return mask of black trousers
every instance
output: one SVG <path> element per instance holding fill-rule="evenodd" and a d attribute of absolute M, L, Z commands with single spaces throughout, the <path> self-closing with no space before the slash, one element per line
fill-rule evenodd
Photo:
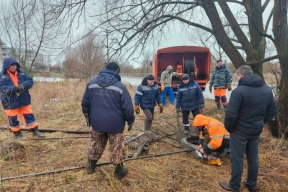
<path fill-rule="evenodd" d="M 246 154 L 247 161 L 248 165 L 248 173 L 246 186 L 250 188 L 251 189 L 256 189 L 258 173 L 259 166 L 258 163 L 258 147 L 259 139 L 260 135 L 255 135 L 251 136 L 249 135 L 245 135 L 237 131 L 235 131 L 230 134 L 230 159 L 231 157 L 232 170 L 230 184 L 231 188 L 236 191 L 240 191 L 242 172 L 243 174 L 243 168 L 244 154 Z"/>

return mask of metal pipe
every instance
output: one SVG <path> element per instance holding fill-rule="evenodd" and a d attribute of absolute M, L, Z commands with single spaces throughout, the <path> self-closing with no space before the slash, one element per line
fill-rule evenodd
<path fill-rule="evenodd" d="M 24 139 L 21 141 L 28 141 L 32 140 L 34 141 L 37 140 L 35 141 L 39 140 L 37 141 L 42 140 L 53 140 L 64 139 L 62 140 L 67 139 L 71 139 L 86 138 L 92 138 L 89 136 L 76 136 L 72 137 L 56 137 L 46 138 L 48 137 L 44 138 L 38 138 Z"/>
<path fill-rule="evenodd" d="M 46 174 L 59 173 L 61 172 L 75 170 L 84 168 L 87 166 L 77 166 L 79 167 L 75 167 L 60 169 L 54 170 L 46 172 L 42 172 L 26 174 L 12 177 L 8 177 L 0 178 L 0 182 L 10 180 L 22 178 L 34 176 L 44 175 Z M 139 157 L 133 158 L 129 158 L 125 159 L 125 161 L 129 161 L 141 159 L 156 157 L 168 155 L 180 153 L 189 152 L 193 151 L 193 149 L 189 149 L 185 150 L 177 151 L 173 152 L 169 152 L 158 154 L 154 154 L 146 156 Z M 101 166 L 105 165 L 112 164 L 111 162 L 106 162 L 102 163 L 96 164 L 96 166 Z"/>
<path fill-rule="evenodd" d="M 42 128 L 38 130 L 41 132 L 61 132 L 66 133 L 81 134 L 90 134 L 91 130 L 83 131 L 75 130 L 71 130 L 57 129 Z M 10 130 L 10 127 L 8 127 L 0 126 L 0 129 L 9 130 Z M 27 128 L 21 128 L 21 131 L 31 131 L 31 129 Z"/>

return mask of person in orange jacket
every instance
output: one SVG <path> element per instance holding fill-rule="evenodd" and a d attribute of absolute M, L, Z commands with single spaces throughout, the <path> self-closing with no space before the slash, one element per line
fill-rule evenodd
<path fill-rule="evenodd" d="M 41 134 L 38 129 L 38 122 L 36 122 L 35 117 L 30 106 L 31 102 L 31 97 L 28 90 L 33 86 L 33 80 L 25 71 L 20 69 L 20 65 L 15 59 L 11 58 L 6 58 L 3 63 L 2 71 L 0 74 L 0 86 L 1 98 L 2 104 L 4 108 L 9 121 L 9 125 L 16 139 L 22 139 L 22 134 L 20 128 L 19 122 L 17 119 L 17 115 L 20 114 L 23 120 L 26 125 L 32 132 L 34 136 L 38 136 L 38 138 L 44 138 L 44 135 Z"/>
<path fill-rule="evenodd" d="M 212 152 L 218 152 L 218 154 L 222 156 L 226 154 L 227 153 L 230 146 L 230 135 L 228 131 L 227 131 L 222 123 L 217 120 L 207 116 L 200 114 L 199 114 L 194 118 L 193 125 L 193 126 L 197 128 L 199 132 L 198 151 L 202 153 L 203 154 L 208 154 Z"/>

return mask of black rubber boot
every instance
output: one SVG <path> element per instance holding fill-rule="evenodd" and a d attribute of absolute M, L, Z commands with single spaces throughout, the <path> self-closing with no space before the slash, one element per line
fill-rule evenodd
<path fill-rule="evenodd" d="M 86 166 L 87 172 L 89 174 L 93 174 L 95 171 L 96 166 L 97 162 L 97 160 L 91 160 L 89 158 Z"/>
<path fill-rule="evenodd" d="M 20 130 L 16 132 L 14 132 L 15 139 L 20 139 L 18 140 L 22 139 L 22 134 Z"/>
<path fill-rule="evenodd" d="M 128 168 L 124 166 L 123 167 L 123 163 L 119 164 L 117 164 L 115 168 L 114 177 L 119 180 L 120 180 L 127 175 L 128 171 Z"/>
<path fill-rule="evenodd" d="M 216 106 L 217 106 L 217 110 L 220 110 L 221 108 L 221 107 L 220 103 L 217 103 Z"/>
<path fill-rule="evenodd" d="M 36 126 L 36 127 L 32 129 L 33 136 L 38 136 L 38 138 L 45 138 L 45 136 L 39 132 L 41 131 L 38 130 L 38 126 Z"/>
<path fill-rule="evenodd" d="M 146 120 L 144 120 L 144 132 L 149 131 L 151 131 L 152 124 L 152 120 L 151 122 Z"/>

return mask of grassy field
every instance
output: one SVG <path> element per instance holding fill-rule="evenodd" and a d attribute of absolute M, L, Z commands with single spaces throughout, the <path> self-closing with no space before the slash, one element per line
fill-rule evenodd
<path fill-rule="evenodd" d="M 114 165 L 97 166 L 95 174 L 88 175 L 84 169 L 59 173 L 15 179 L 0 182 L 0 191 L 96 191 L 103 192 L 107 191 L 164 192 L 196 192 L 204 191 L 215 192 L 222 191 L 218 185 L 218 181 L 229 181 L 231 169 L 229 158 L 223 159 L 224 163 L 221 167 L 208 165 L 204 162 L 196 159 L 193 153 L 182 153 L 171 155 L 126 162 L 125 164 L 129 169 L 128 175 L 120 181 L 113 178 Z M 15 141 L 11 132 L 0 129 L 0 154 L 1 178 L 9 177 L 39 172 L 43 172 L 78 166 L 84 166 L 86 162 L 89 143 L 89 138 L 67 138 L 80 135 L 66 134 L 60 132 L 50 133 L 43 133 L 49 138 L 62 138 L 47 140 L 34 140 L 30 132 L 23 132 L 24 141 Z M 81 111 L 81 101 L 86 82 L 78 82 L 65 81 L 61 82 L 37 82 L 31 90 L 32 100 L 32 107 L 40 128 L 62 129 L 69 130 L 87 130 L 84 117 Z M 259 156 L 260 166 L 258 184 L 262 191 L 288 191 L 288 175 L 287 142 L 272 138 L 265 128 L 259 146 Z M 167 120 L 174 125 L 177 125 L 175 117 L 175 110 L 172 106 L 164 107 L 164 114 L 160 114 L 156 108 L 156 119 L 153 124 L 153 129 L 163 133 L 173 132 L 175 128 L 168 124 Z M 161 153 L 188 149 L 181 146 L 179 142 L 166 138 L 149 143 L 149 154 Z M 205 114 L 220 120 L 224 119 L 224 112 L 215 110 L 214 101 L 206 100 Z M 142 111 L 137 117 L 132 134 L 125 130 L 124 134 L 128 137 L 129 135 L 142 132 L 144 115 Z M 7 121 L 4 110 L 1 109 L 0 121 L 2 126 L 7 126 Z M 108 145 L 99 163 L 109 161 L 109 150 Z M 127 87 L 133 99 L 136 90 L 135 87 Z M 245 164 L 243 179 L 246 178 L 247 168 Z M 179 138 L 183 129 L 174 137 Z M 127 147 L 127 156 L 132 150 Z M 247 191 L 243 186 L 241 191 Z"/>

